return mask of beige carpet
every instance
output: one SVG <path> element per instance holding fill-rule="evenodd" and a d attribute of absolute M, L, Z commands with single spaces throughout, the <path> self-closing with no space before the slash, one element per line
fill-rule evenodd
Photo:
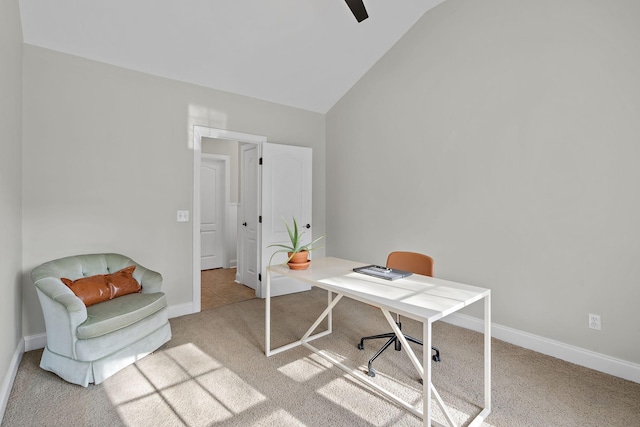
<path fill-rule="evenodd" d="M 68 384 L 38 367 L 41 351 L 27 352 L 22 360 L 1 426 L 384 426 L 420 426 L 422 421 L 357 383 L 301 346 L 269 358 L 264 357 L 264 300 L 253 299 L 170 320 L 174 338 L 159 350 L 98 385 L 85 388 Z M 484 425 L 500 427 L 571 426 L 640 426 L 640 385 L 493 340 L 493 411 Z M 441 350 L 443 362 L 434 365 L 434 383 L 456 419 L 463 425 L 478 412 L 482 399 L 482 335 L 440 322 L 434 326 L 434 342 Z M 368 344 L 363 352 L 356 349 L 360 336 L 386 331 L 388 327 L 378 309 L 344 298 L 335 309 L 334 333 L 315 342 L 318 347 L 327 350 L 350 366 L 364 370 L 367 360 L 377 348 L 377 343 Z M 308 292 L 273 299 L 273 337 L 274 347 L 298 337 L 322 309 L 327 293 L 314 289 Z M 376 380 L 410 401 L 419 402 L 421 389 L 416 373 L 404 353 L 388 350 L 376 363 Z M 420 336 L 420 325 L 406 319 L 402 324 L 408 333 Z M 443 423 L 442 414 L 435 417 Z"/>

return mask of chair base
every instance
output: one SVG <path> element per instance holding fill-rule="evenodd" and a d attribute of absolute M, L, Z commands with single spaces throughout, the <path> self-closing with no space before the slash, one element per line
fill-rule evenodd
<path fill-rule="evenodd" d="M 371 377 L 375 377 L 375 370 L 373 369 L 372 364 L 377 357 L 384 352 L 393 343 L 395 351 L 401 351 L 401 343 L 395 333 L 391 332 L 391 333 L 380 334 L 376 335 L 363 337 L 358 345 L 358 350 L 364 350 L 364 340 L 387 338 L 388 340 L 375 354 L 368 362 L 368 375 Z M 440 352 L 436 347 L 432 347 L 433 354 L 431 359 L 436 362 L 440 362 Z M 423 342 L 406 334 L 403 334 L 406 340 L 423 346 Z M 401 323 L 397 322 L 399 329 L 401 329 Z"/>

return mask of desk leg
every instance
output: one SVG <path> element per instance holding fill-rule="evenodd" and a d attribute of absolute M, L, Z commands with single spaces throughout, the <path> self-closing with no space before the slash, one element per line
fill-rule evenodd
<path fill-rule="evenodd" d="M 491 412 L 491 341 L 491 300 L 490 293 L 484 297 L 485 322 L 484 323 L 484 407 L 480 413 L 469 425 L 469 427 L 479 427 Z"/>
<path fill-rule="evenodd" d="M 342 298 L 343 296 L 342 294 L 338 294 L 335 299 L 332 300 L 328 305 L 328 306 L 307 331 L 300 340 L 303 344 L 311 335 L 311 334 L 327 316 L 331 316 L 333 309 Z M 321 334 L 327 334 L 331 332 L 331 330 L 327 330 Z"/>
<path fill-rule="evenodd" d="M 266 284 L 265 307 L 265 353 L 268 358 L 271 354 L 270 339 L 270 332 L 271 304 L 270 297 L 271 273 L 270 268 L 271 267 L 267 266 L 266 273 Z"/>
<path fill-rule="evenodd" d="M 485 311 L 484 344 L 484 357 L 485 361 L 484 374 L 485 376 L 484 381 L 485 391 L 484 389 L 485 399 L 485 411 L 487 411 L 487 416 L 491 411 L 491 391 L 492 387 L 491 382 L 491 296 L 490 294 L 485 297 L 484 307 Z"/>
<path fill-rule="evenodd" d="M 402 332 L 392 318 L 388 310 L 381 308 L 381 310 L 399 340 L 400 340 L 404 350 L 423 380 L 423 386 L 426 380 L 425 371 L 428 371 L 430 378 L 431 374 L 432 359 L 430 351 L 424 355 L 422 365 L 414 353 Z M 434 384 L 430 384 L 429 391 L 444 414 L 449 427 L 455 427 L 457 426 L 448 408 L 433 385 Z M 423 340 L 423 342 L 431 342 L 432 330 L 432 324 L 429 320 L 427 324 L 423 324 L 423 329 L 429 332 L 425 335 L 429 338 Z M 432 420 L 431 423 L 440 426 L 444 425 Z M 431 344 L 424 348 L 431 348 Z M 432 402 L 429 396 L 428 402 Z M 424 418 L 424 412 L 420 415 Z"/>
<path fill-rule="evenodd" d="M 343 296 L 339 294 L 334 298 L 331 292 L 328 293 L 328 306 L 316 321 L 300 340 L 272 349 L 270 342 L 270 336 L 271 330 L 270 326 L 271 314 L 271 269 L 267 266 L 266 275 L 265 304 L 265 355 L 269 357 L 297 346 L 301 345 L 306 341 L 311 341 L 327 335 L 332 332 L 332 310 Z M 311 335 L 311 334 L 323 319 L 328 316 L 328 330 Z"/>
<path fill-rule="evenodd" d="M 448 408 L 435 388 L 432 383 L 432 354 L 431 350 L 432 344 L 432 322 L 428 320 L 423 325 L 423 403 L 423 425 L 430 427 L 433 425 L 444 427 L 446 426 L 432 419 L 432 410 L 431 395 L 434 397 L 445 417 L 449 427 L 456 427 L 457 425 Z"/>
<path fill-rule="evenodd" d="M 332 334 L 332 311 L 330 311 L 328 315 L 328 332 Z M 331 306 L 333 298 L 333 292 L 329 291 L 327 291 L 327 307 Z"/>
<path fill-rule="evenodd" d="M 424 370 L 423 383 L 423 425 L 426 427 L 431 427 L 431 417 L 432 413 L 431 396 L 432 370 L 431 372 L 431 357 L 432 337 L 432 323 L 429 321 L 423 324 L 423 366 Z"/>

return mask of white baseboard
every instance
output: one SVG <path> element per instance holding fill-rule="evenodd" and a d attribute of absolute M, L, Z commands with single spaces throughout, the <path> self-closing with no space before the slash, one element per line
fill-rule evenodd
<path fill-rule="evenodd" d="M 2 382 L 2 386 L 0 390 L 0 415 L 1 413 L 0 422 L 1 422 L 4 416 L 7 405 L 14 382 L 22 357 L 25 351 L 24 347 L 25 345 L 25 340 L 21 339 L 12 357 L 10 365 L 5 377 Z"/>
<path fill-rule="evenodd" d="M 640 383 L 640 365 L 563 343 L 497 324 L 491 323 L 491 337 L 522 347 L 569 362 L 634 382 Z M 478 332 L 483 332 L 484 328 L 483 320 L 457 313 L 455 313 L 441 320 L 448 323 Z"/>
<path fill-rule="evenodd" d="M 25 352 L 44 348 L 46 345 L 46 333 L 43 333 L 35 335 L 24 337 L 24 350 Z"/>
<path fill-rule="evenodd" d="M 186 304 L 175 305 L 169 306 L 169 319 L 195 313 L 200 311 L 199 308 L 196 311 L 193 303 L 184 303 Z"/>

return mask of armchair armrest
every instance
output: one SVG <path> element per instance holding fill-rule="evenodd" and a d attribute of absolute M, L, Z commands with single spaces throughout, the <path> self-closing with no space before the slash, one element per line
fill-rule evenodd
<path fill-rule="evenodd" d="M 136 269 L 134 270 L 133 277 L 139 282 L 142 287 L 142 293 L 150 293 L 161 292 L 162 284 L 163 279 L 160 273 L 146 268 L 136 263 Z"/>
<path fill-rule="evenodd" d="M 49 277 L 38 279 L 35 284 L 43 311 L 47 333 L 47 347 L 55 353 L 69 357 L 75 358 L 76 328 L 87 319 L 87 310 L 84 304 L 60 279 Z"/>

